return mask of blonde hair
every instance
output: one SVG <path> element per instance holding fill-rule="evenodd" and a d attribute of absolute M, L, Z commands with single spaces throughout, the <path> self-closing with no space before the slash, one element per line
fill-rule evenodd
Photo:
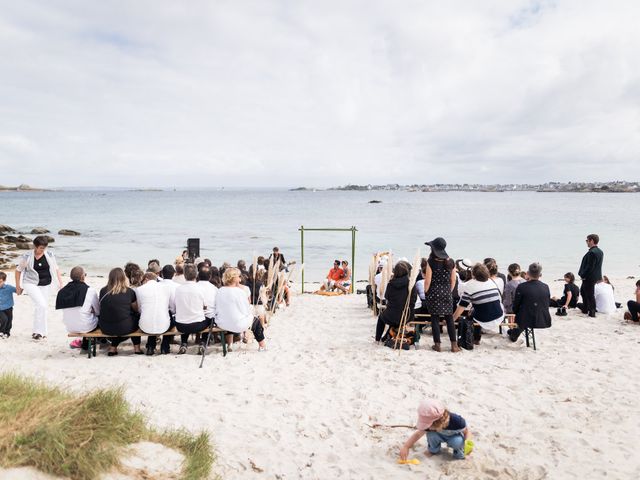
<path fill-rule="evenodd" d="M 108 291 L 107 294 L 117 295 L 118 294 L 125 293 L 129 287 L 129 283 L 127 278 L 122 268 L 117 267 L 111 270 L 108 277 L 108 282 L 107 287 Z"/>
<path fill-rule="evenodd" d="M 225 269 L 222 280 L 224 286 L 228 286 L 232 283 L 234 278 L 237 277 L 241 278 L 241 274 L 238 269 L 233 267 L 230 267 Z"/>
<path fill-rule="evenodd" d="M 450 418 L 449 411 L 445 409 L 445 410 L 440 418 L 434 421 L 429 429 L 429 430 L 436 431 L 440 431 L 444 429 L 449 423 Z"/>

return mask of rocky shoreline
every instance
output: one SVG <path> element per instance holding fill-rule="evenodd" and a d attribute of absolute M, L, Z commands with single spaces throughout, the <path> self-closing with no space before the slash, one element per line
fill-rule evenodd
<path fill-rule="evenodd" d="M 0 270 L 9 270 L 14 268 L 14 259 L 19 256 L 22 252 L 33 248 L 33 237 L 25 235 L 32 235 L 37 236 L 39 235 L 46 236 L 49 243 L 55 243 L 55 238 L 49 235 L 50 231 L 43 227 L 37 227 L 33 228 L 28 232 L 20 232 L 10 226 L 0 224 Z M 58 230 L 58 235 L 73 236 L 79 236 L 79 232 L 67 229 Z"/>

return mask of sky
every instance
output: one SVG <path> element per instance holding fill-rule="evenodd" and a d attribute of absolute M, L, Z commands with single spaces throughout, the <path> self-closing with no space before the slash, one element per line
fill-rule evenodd
<path fill-rule="evenodd" d="M 0 0 L 0 184 L 51 187 L 80 186 L 195 187 L 324 187 L 348 184 L 513 183 L 572 181 L 640 180 L 640 3 L 636 0 L 533 0 L 306 1 L 302 0 L 130 1 Z"/>

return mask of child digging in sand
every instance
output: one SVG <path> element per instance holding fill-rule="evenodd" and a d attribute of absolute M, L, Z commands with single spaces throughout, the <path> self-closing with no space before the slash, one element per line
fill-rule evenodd
<path fill-rule="evenodd" d="M 400 460 L 406 461 L 411 448 L 426 432 L 428 449 L 425 453 L 428 456 L 439 454 L 441 450 L 441 444 L 445 443 L 453 449 L 453 458 L 458 459 L 465 459 L 465 442 L 470 436 L 465 419 L 459 415 L 448 411 L 437 401 L 428 399 L 421 402 L 418 408 L 418 418 L 415 432 L 410 436 L 400 449 Z"/>

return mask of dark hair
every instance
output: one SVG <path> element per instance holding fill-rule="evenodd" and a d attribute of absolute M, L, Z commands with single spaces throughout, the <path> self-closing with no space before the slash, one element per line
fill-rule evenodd
<path fill-rule="evenodd" d="M 70 277 L 72 281 L 81 281 L 83 274 L 84 276 L 84 271 L 82 267 L 80 266 L 76 266 L 71 269 L 70 273 Z"/>
<path fill-rule="evenodd" d="M 521 269 L 520 265 L 516 263 L 513 263 L 508 266 L 508 270 L 509 274 L 513 277 L 517 277 L 521 274 Z"/>
<path fill-rule="evenodd" d="M 129 262 L 125 265 L 124 272 L 131 286 L 139 286 L 142 280 L 144 273 L 138 264 L 131 262 Z"/>
<path fill-rule="evenodd" d="M 220 273 L 218 268 L 214 266 L 213 265 L 210 269 L 210 278 L 209 282 L 219 288 L 223 285 L 222 284 Z"/>
<path fill-rule="evenodd" d="M 184 268 L 183 264 L 177 264 L 175 267 L 175 274 L 178 275 L 183 275 L 184 273 Z"/>
<path fill-rule="evenodd" d="M 243 260 L 238 260 L 237 264 L 237 268 L 242 271 L 246 271 L 246 262 Z"/>
<path fill-rule="evenodd" d="M 198 281 L 210 281 L 211 277 L 211 272 L 209 268 L 208 267 L 204 267 L 198 271 L 198 273 L 197 277 Z"/>
<path fill-rule="evenodd" d="M 46 236 L 41 235 L 34 238 L 33 243 L 35 247 L 40 247 L 42 246 L 47 247 L 49 242 Z"/>
<path fill-rule="evenodd" d="M 157 275 L 161 272 L 161 268 L 160 265 L 154 262 L 150 262 L 149 267 L 148 265 L 147 273 L 152 273 Z"/>
<path fill-rule="evenodd" d="M 472 275 L 475 280 L 482 282 L 486 282 L 490 277 L 489 271 L 485 265 L 480 263 L 476 263 L 472 269 Z"/>
<path fill-rule="evenodd" d="M 7 277 L 6 273 L 4 272 L 0 272 L 0 280 L 5 281 Z"/>
<path fill-rule="evenodd" d="M 152 264 L 156 264 L 159 268 L 160 264 L 160 261 L 157 259 L 152 259 L 148 261 L 148 266 L 149 268 Z"/>
<path fill-rule="evenodd" d="M 279 252 L 279 248 L 276 246 L 277 247 L 273 247 L 273 252 L 276 253 L 274 252 Z"/>
<path fill-rule="evenodd" d="M 536 280 L 541 277 L 542 270 L 542 266 L 537 262 L 533 262 L 535 263 L 530 264 L 528 268 L 528 272 L 529 277 L 535 280 Z"/>
<path fill-rule="evenodd" d="M 636 286 L 639 287 L 640 287 L 640 280 L 639 280 L 636 282 Z"/>
<path fill-rule="evenodd" d="M 208 264 L 206 265 L 210 267 L 212 266 L 212 262 L 209 258 L 205 258 L 204 261 L 205 264 Z"/>
<path fill-rule="evenodd" d="M 498 273 L 498 269 L 497 262 L 492 258 L 487 258 L 484 260 L 484 264 L 487 268 L 491 277 Z"/>
<path fill-rule="evenodd" d="M 343 259 L 342 264 L 344 264 L 348 265 L 350 263 L 346 260 L 344 260 Z"/>
<path fill-rule="evenodd" d="M 420 267 L 421 272 L 426 272 L 426 269 L 428 262 L 427 258 L 423 257 L 421 260 Z"/>
<path fill-rule="evenodd" d="M 591 240 L 596 246 L 599 242 L 599 236 L 596 234 L 591 234 L 587 235 L 587 240 Z"/>
<path fill-rule="evenodd" d="M 334 265 L 337 263 L 339 265 L 341 264 L 340 260 L 336 260 L 338 259 L 334 260 Z"/>
<path fill-rule="evenodd" d="M 566 274 L 565 272 L 564 278 L 569 280 L 569 283 L 572 284 L 575 282 L 575 275 L 571 272 L 567 272 Z"/>
<path fill-rule="evenodd" d="M 607 284 L 611 285 L 613 291 L 614 289 L 615 291 L 615 287 L 610 283 L 608 276 L 604 275 L 603 276 L 603 282 Z"/>
<path fill-rule="evenodd" d="M 455 267 L 455 263 L 453 259 L 449 258 L 448 257 L 445 261 L 445 267 L 448 272 L 451 272 Z"/>
<path fill-rule="evenodd" d="M 196 279 L 197 274 L 196 267 L 192 264 L 188 264 L 184 266 L 184 274 L 185 280 L 190 281 L 192 281 Z"/>
<path fill-rule="evenodd" d="M 172 265 L 168 264 L 169 265 L 165 265 L 162 269 L 162 278 L 167 279 L 172 279 L 176 272 L 176 270 Z"/>
<path fill-rule="evenodd" d="M 393 269 L 393 276 L 394 278 L 398 278 L 406 276 L 410 273 L 411 267 L 408 263 L 409 262 L 399 261 L 395 266 Z"/>

